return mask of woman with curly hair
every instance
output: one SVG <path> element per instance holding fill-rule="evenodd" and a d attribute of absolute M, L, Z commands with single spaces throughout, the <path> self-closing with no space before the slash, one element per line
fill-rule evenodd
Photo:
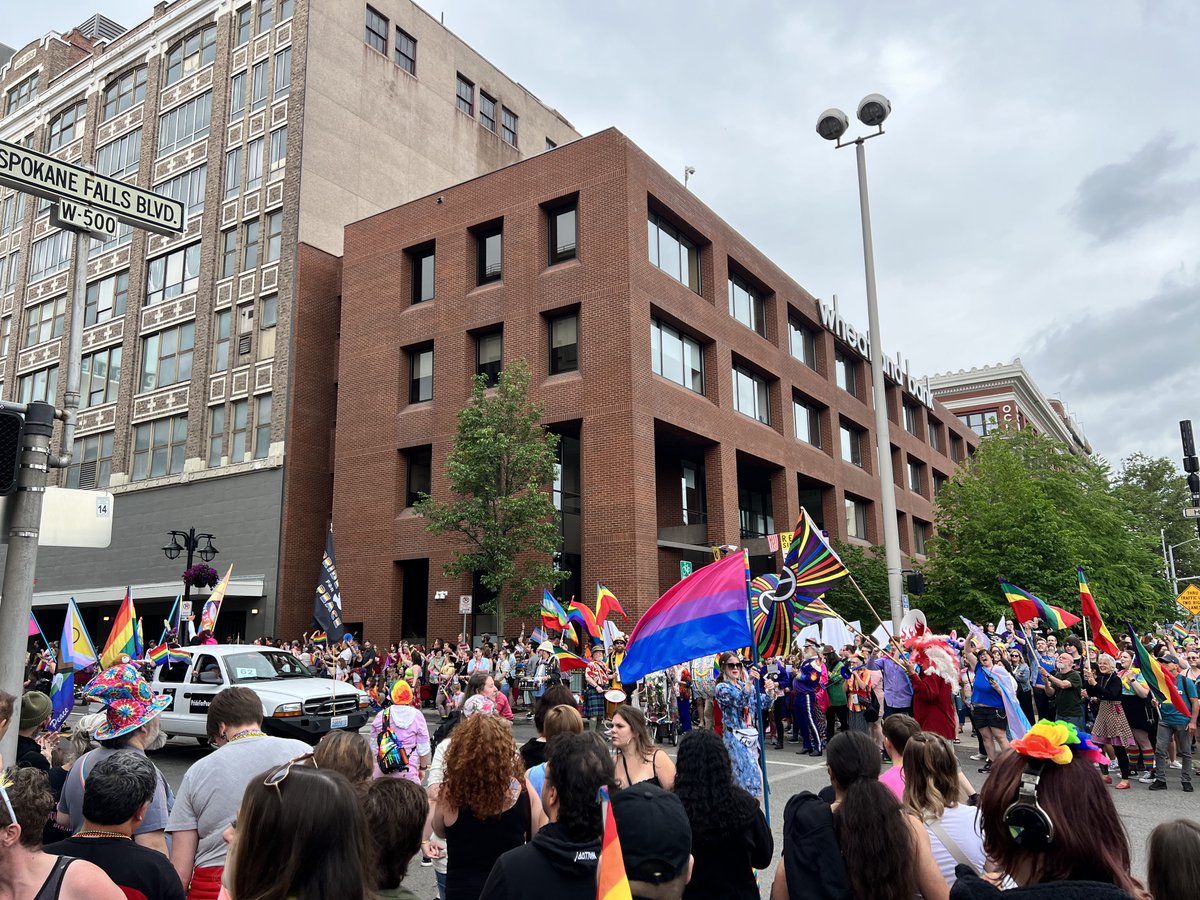
<path fill-rule="evenodd" d="M 508 724 L 492 715 L 468 717 L 457 727 L 446 755 L 444 779 L 432 819 L 433 832 L 447 841 L 448 853 L 445 900 L 474 900 L 478 897 L 496 860 L 506 851 L 526 844 L 536 832 L 542 810 L 539 800 L 527 790 L 523 765 Z"/>
<path fill-rule="evenodd" d="M 712 731 L 696 730 L 685 735 L 679 746 L 674 791 L 682 803 L 691 825 L 694 868 L 683 895 L 684 900 L 756 900 L 760 896 L 752 870 L 767 868 L 775 850 L 770 828 L 755 798 L 734 782 L 730 757 L 721 738 Z"/>

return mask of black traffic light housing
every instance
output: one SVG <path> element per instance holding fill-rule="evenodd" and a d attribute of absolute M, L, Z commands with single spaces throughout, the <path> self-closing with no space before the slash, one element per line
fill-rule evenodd
<path fill-rule="evenodd" d="M 911 595 L 921 595 L 925 592 L 926 586 L 924 574 L 918 571 L 907 574 L 906 581 L 907 593 Z"/>
<path fill-rule="evenodd" d="M 0 409 L 0 496 L 8 496 L 16 491 L 23 439 L 24 419 L 20 413 L 5 409 Z"/>

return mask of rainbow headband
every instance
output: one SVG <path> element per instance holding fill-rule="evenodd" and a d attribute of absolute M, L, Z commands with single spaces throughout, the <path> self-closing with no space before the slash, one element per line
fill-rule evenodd
<path fill-rule="evenodd" d="M 1079 754 L 1092 763 L 1106 763 L 1107 759 L 1101 750 L 1092 742 L 1089 734 L 1079 732 L 1073 723 L 1042 719 L 1029 729 L 1024 736 L 1011 742 L 1012 748 L 1026 758 L 1050 761 L 1060 765 L 1070 764 L 1075 754 Z"/>

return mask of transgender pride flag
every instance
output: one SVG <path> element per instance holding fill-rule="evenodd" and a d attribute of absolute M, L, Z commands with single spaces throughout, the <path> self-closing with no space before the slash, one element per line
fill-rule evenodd
<path fill-rule="evenodd" d="M 749 646 L 754 642 L 750 626 L 747 573 L 743 553 L 733 553 L 723 559 L 703 567 L 676 584 L 654 603 L 638 623 L 631 634 L 626 654 L 619 666 L 620 679 L 626 685 L 642 679 L 646 674 L 704 656 Z"/>

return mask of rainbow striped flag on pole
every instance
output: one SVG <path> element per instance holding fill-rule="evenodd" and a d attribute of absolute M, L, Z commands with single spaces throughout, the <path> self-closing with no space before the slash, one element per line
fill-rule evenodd
<path fill-rule="evenodd" d="M 1046 603 L 1034 595 L 1003 579 L 997 579 L 1000 587 L 1012 607 L 1018 623 L 1024 623 L 1036 618 L 1041 619 L 1045 626 L 1053 630 L 1062 630 L 1080 622 L 1080 618 L 1062 609 Z"/>
<path fill-rule="evenodd" d="M 603 811 L 604 829 L 601 852 L 597 874 L 597 900 L 632 900 L 630 884 L 626 873 L 620 841 L 607 787 L 602 785 L 598 792 Z"/>
<path fill-rule="evenodd" d="M 544 627 L 560 632 L 566 632 L 570 627 L 569 617 L 562 607 L 548 589 L 544 589 L 541 607 L 541 620 Z"/>
<path fill-rule="evenodd" d="M 1191 717 L 1191 711 L 1189 704 L 1179 694 L 1174 678 L 1165 672 L 1160 663 L 1147 650 L 1138 638 L 1131 624 L 1127 623 L 1127 631 L 1132 640 L 1135 655 L 1142 675 L 1151 691 L 1160 703 L 1170 703 L 1181 715 Z"/>
<path fill-rule="evenodd" d="M 120 662 L 122 655 L 134 660 L 138 658 L 137 619 L 131 595 L 131 590 L 128 586 L 125 596 L 114 619 L 110 634 L 101 654 L 101 666 L 108 668 Z"/>

